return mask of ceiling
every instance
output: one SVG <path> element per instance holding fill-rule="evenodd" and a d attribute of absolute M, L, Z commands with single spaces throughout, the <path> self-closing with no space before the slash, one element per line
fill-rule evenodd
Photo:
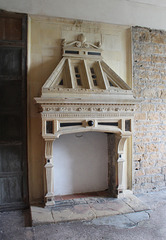
<path fill-rule="evenodd" d="M 152 5 L 160 7 L 166 7 L 166 1 L 164 0 L 124 0 L 122 1 L 127 1 L 132 2 L 139 3 Z"/>
<path fill-rule="evenodd" d="M 41 15 L 55 17 L 59 17 L 77 19 L 110 23 L 115 24 L 134 26 L 138 25 L 139 26 L 148 27 L 156 29 L 162 29 L 166 30 L 166 0 L 101 0 L 64 0 L 4 0 L 0 0 L 0 9 L 10 11 L 19 12 L 37 15 Z"/>

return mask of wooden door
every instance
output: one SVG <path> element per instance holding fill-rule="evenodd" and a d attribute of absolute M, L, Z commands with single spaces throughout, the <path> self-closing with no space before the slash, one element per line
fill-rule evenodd
<path fill-rule="evenodd" d="M 27 16 L 24 14 L 17 14 L 0 11 L 0 210 L 13 209 L 20 209 L 28 206 L 27 168 L 27 137 L 26 116 L 26 69 L 27 47 Z"/>

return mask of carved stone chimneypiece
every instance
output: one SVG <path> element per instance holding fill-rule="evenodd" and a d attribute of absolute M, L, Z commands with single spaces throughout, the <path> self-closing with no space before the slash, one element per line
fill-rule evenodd
<path fill-rule="evenodd" d="M 123 174 L 124 158 L 123 160 L 124 144 L 126 139 L 130 137 L 132 133 L 132 122 L 135 104 L 139 101 L 134 99 L 132 91 L 128 85 L 102 60 L 100 43 L 94 44 L 87 43 L 85 37 L 82 35 L 75 41 L 67 43 L 63 40 L 63 58 L 55 69 L 42 88 L 42 94 L 40 98 L 35 98 L 36 102 L 40 104 L 42 109 L 41 115 L 42 119 L 42 135 L 45 141 L 46 175 L 47 186 L 46 205 L 54 205 L 54 189 L 53 184 L 54 180 L 53 176 L 52 145 L 54 140 L 63 134 L 92 131 L 96 131 L 110 133 L 108 137 L 109 151 L 109 189 L 112 196 L 117 196 L 124 191 L 123 178 Z"/>

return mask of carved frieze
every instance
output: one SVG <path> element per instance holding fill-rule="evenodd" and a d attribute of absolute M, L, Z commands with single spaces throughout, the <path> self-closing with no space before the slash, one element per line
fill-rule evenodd
<path fill-rule="evenodd" d="M 133 112 L 135 109 L 135 105 L 127 104 L 115 105 L 108 105 L 94 104 L 96 105 L 84 104 L 80 105 L 74 104 L 63 104 L 65 103 L 59 104 L 55 103 L 57 104 L 50 103 L 49 105 L 47 104 L 42 104 L 43 113 L 44 112 L 86 112 L 119 112 L 117 111 L 123 112 L 121 111 L 128 112 L 128 111 Z"/>

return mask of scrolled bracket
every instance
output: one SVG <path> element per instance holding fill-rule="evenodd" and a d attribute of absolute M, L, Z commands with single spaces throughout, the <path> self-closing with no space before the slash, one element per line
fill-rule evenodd
<path fill-rule="evenodd" d="M 126 140 L 132 135 L 130 134 L 122 134 L 120 135 L 116 135 L 119 140 L 118 147 L 118 154 L 120 155 L 124 153 L 124 148 Z"/>

